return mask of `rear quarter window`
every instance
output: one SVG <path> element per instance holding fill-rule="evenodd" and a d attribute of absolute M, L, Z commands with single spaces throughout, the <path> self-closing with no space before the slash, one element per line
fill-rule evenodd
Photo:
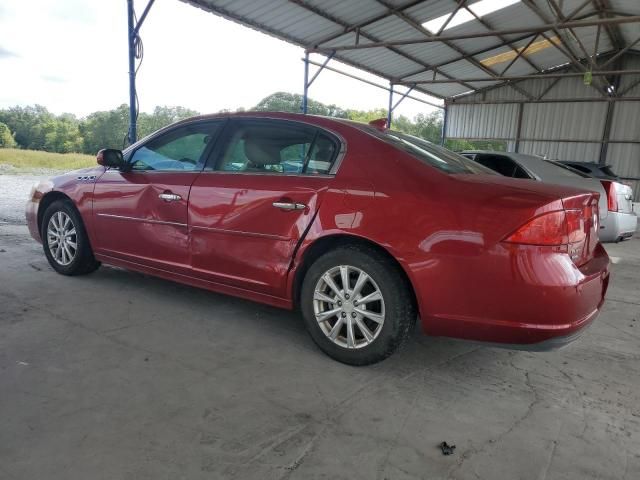
<path fill-rule="evenodd" d="M 373 127 L 364 126 L 360 127 L 368 133 L 400 150 L 404 151 L 422 162 L 443 172 L 451 174 L 484 174 L 497 175 L 497 173 L 466 157 L 434 144 L 423 139 L 399 132 L 391 130 L 381 131 Z"/>

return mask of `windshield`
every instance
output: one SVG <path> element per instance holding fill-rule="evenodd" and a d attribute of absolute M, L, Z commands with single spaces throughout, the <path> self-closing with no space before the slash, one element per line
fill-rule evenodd
<path fill-rule="evenodd" d="M 381 131 L 372 127 L 364 126 L 367 132 L 388 143 L 410 154 L 419 160 L 446 173 L 455 174 L 465 173 L 498 175 L 497 173 L 468 158 L 420 138 L 399 132 L 390 130 Z"/>

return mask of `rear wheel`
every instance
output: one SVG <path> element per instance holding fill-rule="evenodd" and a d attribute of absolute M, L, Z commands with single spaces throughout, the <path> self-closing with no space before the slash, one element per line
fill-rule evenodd
<path fill-rule="evenodd" d="M 416 313 L 409 285 L 399 268 L 388 258 L 372 248 L 354 245 L 340 248 L 327 253 L 314 262 L 304 278 L 301 294 L 301 308 L 308 331 L 315 342 L 323 351 L 336 360 L 353 365 L 368 365 L 382 360 L 397 350 L 409 336 L 415 323 Z"/>
<path fill-rule="evenodd" d="M 54 202 L 45 210 L 41 227 L 41 234 L 45 254 L 50 264 L 58 273 L 66 275 L 80 275 L 90 273 L 96 270 L 101 264 L 94 258 L 86 231 L 81 218 L 77 211 L 68 201 L 59 200 Z"/>

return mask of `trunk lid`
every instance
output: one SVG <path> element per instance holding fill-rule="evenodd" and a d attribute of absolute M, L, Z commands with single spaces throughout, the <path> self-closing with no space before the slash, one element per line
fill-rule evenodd
<path fill-rule="evenodd" d="M 599 213 L 599 218 L 602 219 L 606 218 L 608 214 L 608 208 L 607 197 L 604 186 L 602 184 L 599 180 L 592 178 L 582 178 L 577 176 L 573 177 L 563 177 L 560 176 L 551 178 L 545 177 L 543 181 L 547 183 L 551 183 L 559 185 L 564 185 L 587 190 L 598 193 L 599 195 L 598 205 Z"/>

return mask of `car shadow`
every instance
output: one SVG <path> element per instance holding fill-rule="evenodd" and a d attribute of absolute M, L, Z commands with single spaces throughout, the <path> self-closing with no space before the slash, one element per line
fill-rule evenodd
<path fill-rule="evenodd" d="M 253 332 L 257 337 L 266 338 L 276 335 L 288 344 L 295 344 L 300 354 L 314 357 L 325 356 L 316 346 L 307 333 L 299 312 L 285 310 L 243 299 L 173 282 L 156 277 L 111 266 L 104 266 L 88 277 L 82 277 L 82 282 L 90 281 L 99 290 L 128 301 L 134 301 L 143 299 L 155 308 L 161 309 L 163 305 L 169 305 L 179 311 L 190 312 L 224 311 L 226 318 L 232 318 L 243 330 Z M 405 346 L 398 352 L 383 362 L 369 367 L 402 374 L 410 374 L 411 370 L 431 365 L 439 365 L 484 349 L 494 349 L 483 345 L 454 339 L 424 336 L 421 331 L 420 320 L 418 319 L 413 333 Z M 179 321 L 192 320 L 202 322 L 214 322 L 218 321 L 193 313 L 192 318 L 187 315 Z"/>

